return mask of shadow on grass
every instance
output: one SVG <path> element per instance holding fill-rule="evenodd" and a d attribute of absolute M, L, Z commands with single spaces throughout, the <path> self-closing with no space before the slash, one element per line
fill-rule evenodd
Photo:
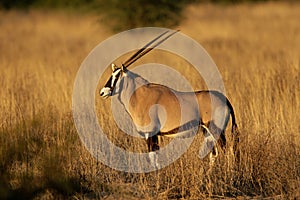
<path fill-rule="evenodd" d="M 89 192 L 88 188 L 82 184 L 79 176 L 66 168 L 68 161 L 66 158 L 67 151 L 64 151 L 73 145 L 74 145 L 74 134 L 71 129 L 71 121 L 69 121 L 63 126 L 70 130 L 67 130 L 69 134 L 63 134 L 65 138 L 60 138 L 58 142 L 58 129 L 45 128 L 48 126 L 41 120 L 34 120 L 28 123 L 17 124 L 14 128 L 7 128 L 1 131 L 0 132 L 0 190 L 0 199 L 31 199 L 44 194 L 50 191 L 50 195 L 54 196 L 55 198 L 60 196 L 64 198 L 79 193 L 84 193 Z M 69 159 L 74 159 L 70 157 Z"/>

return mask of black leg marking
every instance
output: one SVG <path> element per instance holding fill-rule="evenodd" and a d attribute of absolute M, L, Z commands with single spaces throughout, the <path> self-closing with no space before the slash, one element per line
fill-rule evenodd
<path fill-rule="evenodd" d="M 155 135 L 150 137 L 145 141 L 147 141 L 148 149 L 149 152 L 154 151 L 160 150 L 159 149 L 158 141 L 158 137 L 159 136 Z"/>

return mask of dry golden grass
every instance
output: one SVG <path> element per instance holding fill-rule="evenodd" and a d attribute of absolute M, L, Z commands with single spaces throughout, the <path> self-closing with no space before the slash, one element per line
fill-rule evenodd
<path fill-rule="evenodd" d="M 298 21 L 300 17 L 300 4 L 267 3 L 267 4 L 240 5 L 227 7 L 207 5 L 193 5 L 186 9 L 186 18 L 179 27 L 182 32 L 190 36 L 202 44 L 215 61 L 223 77 L 228 97 L 234 106 L 241 134 L 240 142 L 241 162 L 236 164 L 230 151 L 221 154 L 213 167 L 209 172 L 207 159 L 201 160 L 196 157 L 201 137 L 197 137 L 188 152 L 173 164 L 157 172 L 144 174 L 131 174 L 110 169 L 93 159 L 81 143 L 74 126 L 72 118 L 71 102 L 73 82 L 80 64 L 91 49 L 111 34 L 106 28 L 101 26 L 93 16 L 34 11 L 26 12 L 13 11 L 0 13 L 0 80 L 1 84 L 0 97 L 0 198 L 63 198 L 72 197 L 81 199 L 88 198 L 125 199 L 163 199 L 252 198 L 296 199 L 300 197 L 300 134 L 299 112 L 300 108 L 300 25 Z M 142 150 L 147 147 L 144 142 L 130 137 L 120 138 L 114 123 L 107 124 L 113 141 L 125 148 Z M 197 79 L 191 79 L 192 85 L 198 90 L 204 87 Z M 165 61 L 180 70 L 184 62 Z M 99 119 L 102 123 L 110 117 L 100 112 Z M 108 105 L 109 101 L 97 99 L 97 103 Z M 192 72 L 181 71 L 188 74 Z"/>

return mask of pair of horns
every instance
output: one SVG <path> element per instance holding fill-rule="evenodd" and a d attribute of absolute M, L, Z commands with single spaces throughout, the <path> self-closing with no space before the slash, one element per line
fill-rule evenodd
<path fill-rule="evenodd" d="M 177 31 L 174 31 L 169 34 L 166 34 L 170 32 L 171 31 L 166 31 L 161 34 L 152 40 L 143 47 L 140 49 L 135 53 L 128 59 L 122 64 L 122 68 L 126 68 L 128 67 L 140 58 L 155 48 L 163 42 L 169 38 L 176 33 L 180 31 L 179 30 L 175 30 Z M 116 66 L 113 64 L 112 63 L 112 67 L 114 70 Z M 167 35 L 164 37 L 162 36 Z M 162 37 L 164 38 L 161 38 Z M 161 40 L 158 40 L 159 39 Z"/>

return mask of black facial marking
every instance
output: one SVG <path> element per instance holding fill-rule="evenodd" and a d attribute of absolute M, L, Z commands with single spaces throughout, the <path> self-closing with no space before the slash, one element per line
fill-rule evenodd
<path fill-rule="evenodd" d="M 116 85 L 117 82 L 121 74 L 121 72 L 120 68 L 116 68 L 113 72 L 111 76 L 107 82 L 104 87 L 107 87 L 111 89 L 112 91 Z M 117 71 L 119 70 L 119 72 L 115 75 L 113 74 Z M 113 77 L 115 76 L 115 78 L 112 86 Z"/>
<path fill-rule="evenodd" d="M 104 87 L 108 87 L 111 88 L 112 75 L 107 82 Z"/>

